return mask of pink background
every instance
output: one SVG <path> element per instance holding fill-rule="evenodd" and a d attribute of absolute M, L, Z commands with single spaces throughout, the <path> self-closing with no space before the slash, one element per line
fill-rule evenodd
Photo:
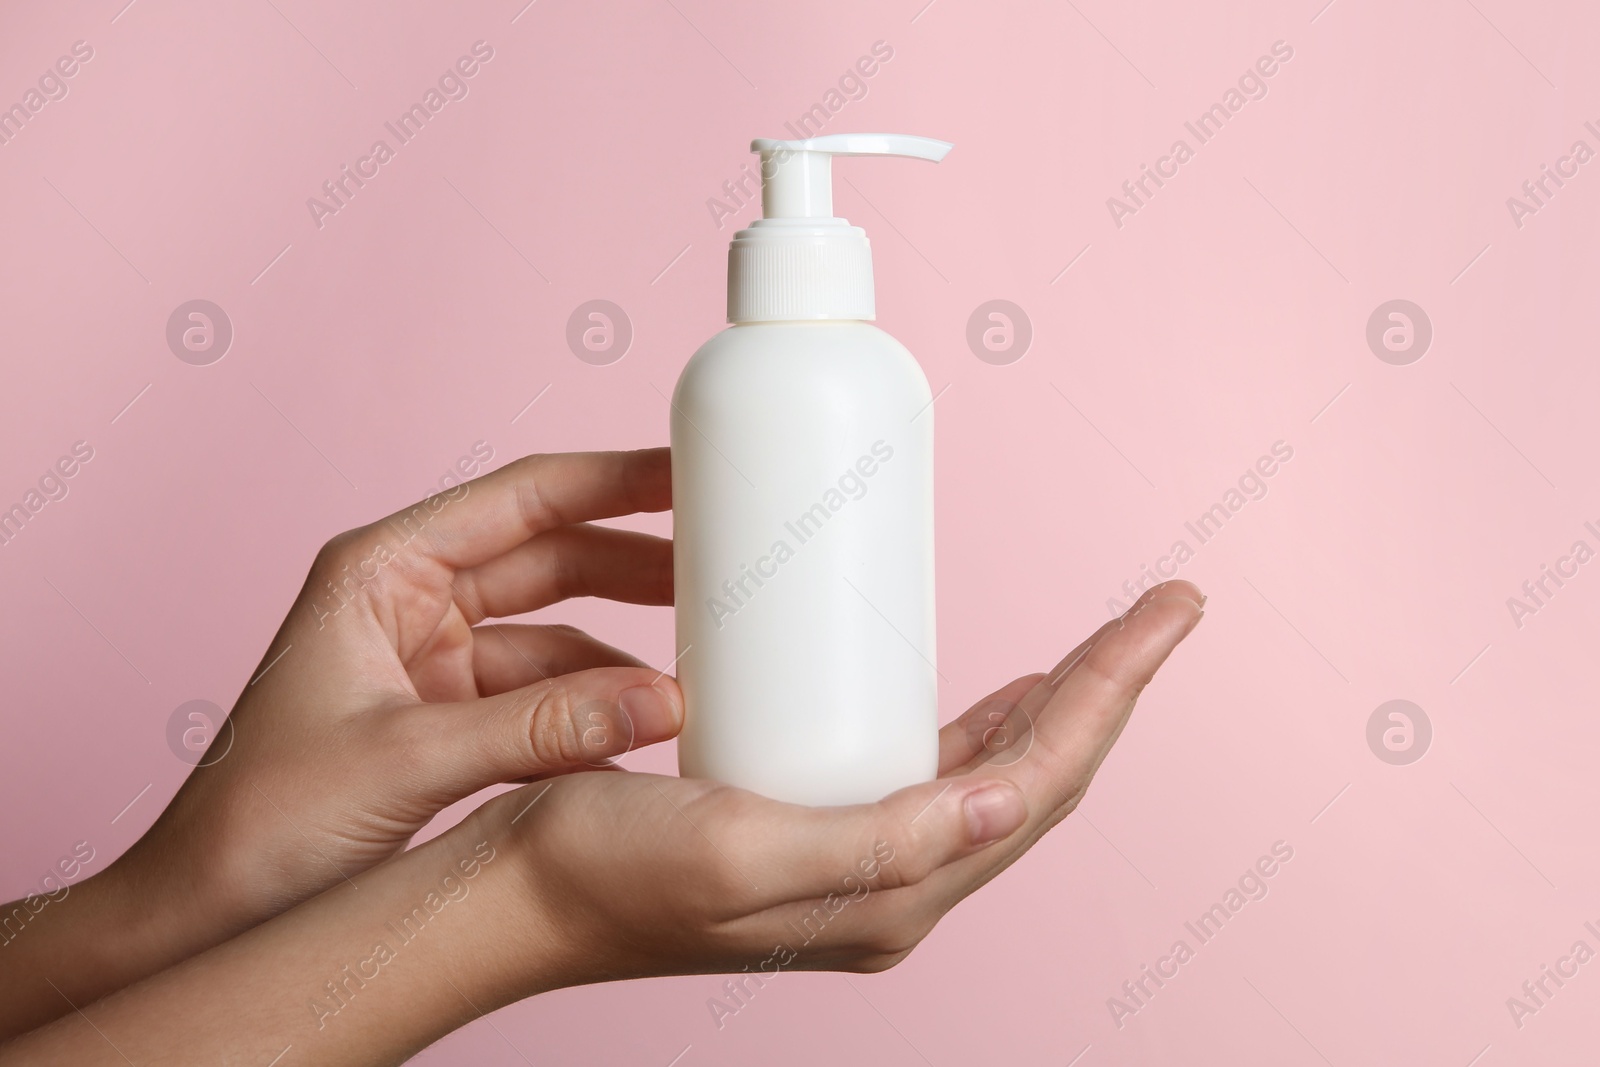
<path fill-rule="evenodd" d="M 726 240 L 705 204 L 747 161 L 752 136 L 777 136 L 880 39 L 895 53 L 825 128 L 939 135 L 958 147 L 942 165 L 856 159 L 838 164 L 837 206 L 874 238 L 881 324 L 915 351 L 938 392 L 940 644 L 946 718 L 1006 678 L 1045 667 L 1107 616 L 1106 603 L 1280 439 L 1295 455 L 1181 572 L 1209 592 L 1208 619 L 1152 685 L 1079 814 L 949 918 L 905 965 L 883 976 L 787 975 L 718 1031 L 706 1006 L 721 981 L 693 978 L 571 990 L 513 1006 L 448 1038 L 418 1062 L 714 1064 L 1550 1064 L 1586 1055 L 1600 1018 L 1600 964 L 1591 963 L 1519 1029 L 1505 1002 L 1600 919 L 1592 668 L 1600 567 L 1587 566 L 1519 629 L 1505 602 L 1600 520 L 1593 433 L 1600 162 L 1588 165 L 1519 229 L 1505 202 L 1600 119 L 1594 9 L 1558 0 L 1309 0 L 1195 4 L 895 2 L 766 5 L 667 0 L 605 6 L 563 0 L 325 5 L 302 0 L 101 0 L 10 6 L 0 44 L 0 101 L 17 99 L 78 39 L 95 55 L 0 154 L 4 371 L 0 505 L 15 503 L 79 439 L 96 455 L 0 554 L 6 662 L 0 803 L 8 813 L 0 892 L 18 897 L 80 839 L 94 844 L 97 871 L 147 827 L 186 774 L 164 740 L 168 715 L 188 699 L 232 704 L 325 538 L 419 498 L 480 439 L 503 461 L 529 452 L 664 444 L 668 393 L 687 355 L 722 324 Z M 495 57 L 340 213 L 315 226 L 306 202 L 480 38 Z M 1106 1004 L 1279 839 L 1295 858 L 1122 1029 Z M 1278 39 L 1295 50 L 1254 100 L 1119 229 L 1105 202 L 1158 155 Z M 664 666 L 671 658 L 670 613 L 584 602 L 551 611 Z M 164 341 L 168 315 L 195 297 L 216 301 L 234 323 L 232 350 L 210 367 L 181 363 Z M 622 305 L 636 334 L 621 362 L 593 367 L 566 349 L 567 315 L 596 297 Z M 1396 297 L 1425 308 L 1435 336 L 1421 361 L 1394 367 L 1367 348 L 1368 315 Z M 996 297 L 1022 306 L 1035 334 L 1020 362 L 982 363 L 964 341 L 969 314 Z M 1367 717 L 1391 698 L 1421 705 L 1435 733 L 1421 761 L 1393 767 L 1367 747 Z M 670 769 L 668 750 L 632 763 Z"/>

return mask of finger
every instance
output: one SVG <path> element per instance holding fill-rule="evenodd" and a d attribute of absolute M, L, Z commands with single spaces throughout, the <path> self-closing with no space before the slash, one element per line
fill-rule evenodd
<path fill-rule="evenodd" d="M 629 653 L 607 644 L 576 628 L 563 625 L 525 625 L 499 624 L 475 627 L 473 631 L 473 670 L 479 695 L 487 697 L 524 687 L 546 679 L 600 667 L 648 667 L 645 663 Z"/>
<path fill-rule="evenodd" d="M 994 848 L 945 866 L 914 891 L 936 913 L 941 913 L 1007 868 L 1075 807 L 1129 717 L 1136 698 L 1165 659 L 1202 618 L 1204 598 L 1190 582 L 1171 582 L 1150 589 L 1125 616 L 1113 620 L 1067 657 L 1023 698 L 1018 707 L 1029 714 L 1033 739 L 1024 757 L 1008 763 L 984 753 L 956 772 L 957 779 L 998 779 L 1014 783 L 1027 799 L 1031 814 L 1026 826 Z"/>
<path fill-rule="evenodd" d="M 940 730 L 940 777 L 969 772 L 979 766 L 992 763 L 1002 765 L 1021 760 L 1032 743 L 1032 725 L 1063 678 L 1080 663 L 1088 651 L 1109 631 L 1123 626 L 1126 614 L 1111 620 L 1077 646 L 1049 671 L 1017 679 L 967 710 L 957 719 Z"/>
<path fill-rule="evenodd" d="M 600 766 L 630 750 L 674 737 L 682 727 L 682 695 L 675 680 L 647 667 L 606 667 L 568 674 L 495 696 L 456 704 L 417 705 L 397 715 L 395 745 L 426 754 L 427 790 L 436 802 L 449 803 L 494 784 L 589 766 Z"/>
<path fill-rule="evenodd" d="M 1015 710 L 1024 698 L 1046 675 L 1032 674 L 1015 680 L 975 704 L 957 719 L 940 729 L 939 774 L 943 776 L 979 756 L 1014 741 Z"/>
<path fill-rule="evenodd" d="M 871 890 L 899 888 L 919 883 L 940 867 L 986 848 L 1024 826 L 1029 814 L 1023 794 L 1006 781 L 972 777 L 924 783 L 903 789 L 876 803 L 833 808 L 808 808 L 768 801 L 728 789 L 734 804 L 747 806 L 726 819 L 706 818 L 705 834 L 715 840 L 719 823 L 727 828 L 723 846 L 751 892 L 732 895 L 731 910 L 743 914 L 800 900 Z M 767 810 L 748 811 L 751 801 Z"/>
<path fill-rule="evenodd" d="M 994 756 L 982 755 L 974 773 L 1003 773 L 1022 788 L 1035 812 L 1076 803 L 1123 728 L 1140 693 L 1173 650 L 1203 618 L 1202 595 L 1188 582 L 1167 582 L 1148 591 L 1127 614 L 1103 627 L 1085 648 L 1068 657 L 1020 703 L 1030 716 L 1031 744 L 1024 757 L 999 767 Z"/>
<path fill-rule="evenodd" d="M 496 558 L 461 572 L 452 583 L 459 608 L 470 623 L 526 613 L 572 597 L 595 596 L 632 604 L 667 605 L 673 602 L 673 548 L 670 540 L 643 533 L 578 523 L 549 530 L 517 545 Z"/>
<path fill-rule="evenodd" d="M 669 451 L 664 447 L 630 452 L 574 453 L 529 456 L 403 510 L 380 523 L 427 557 L 457 569 L 476 566 L 500 555 L 537 534 L 559 526 L 634 513 L 664 511 L 671 507 Z"/>

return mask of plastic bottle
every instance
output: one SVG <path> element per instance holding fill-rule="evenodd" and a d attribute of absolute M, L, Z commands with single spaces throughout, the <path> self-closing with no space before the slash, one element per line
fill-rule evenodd
<path fill-rule="evenodd" d="M 816 805 L 868 802 L 936 775 L 938 750 L 933 537 L 933 397 L 918 363 L 900 343 L 876 327 L 870 246 L 863 230 L 832 214 L 831 161 L 835 155 L 894 155 L 939 161 L 951 144 L 903 135 L 852 134 L 751 144 L 763 162 L 763 218 L 736 234 L 729 253 L 728 327 L 696 351 L 677 382 L 671 415 L 678 675 L 686 698 L 686 721 L 678 746 L 682 774 L 721 780 L 780 800 Z"/>

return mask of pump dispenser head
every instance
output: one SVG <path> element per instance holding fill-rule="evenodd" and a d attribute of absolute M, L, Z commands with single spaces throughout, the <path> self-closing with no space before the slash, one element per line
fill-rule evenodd
<path fill-rule="evenodd" d="M 938 162 L 954 147 L 950 143 L 923 137 L 893 134 L 840 134 L 795 141 L 756 139 L 750 148 L 761 156 L 763 217 L 735 235 L 729 253 L 728 320 L 733 323 L 797 320 L 871 320 L 876 318 L 870 248 L 865 231 L 833 215 L 831 167 L 833 156 L 901 156 Z"/>

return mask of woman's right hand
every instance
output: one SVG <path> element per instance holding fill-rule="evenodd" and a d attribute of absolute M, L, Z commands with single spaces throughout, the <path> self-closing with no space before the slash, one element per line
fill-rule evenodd
<path fill-rule="evenodd" d="M 1186 581 L 1155 586 L 1124 616 L 1107 624 L 1046 674 L 1020 677 L 943 728 L 939 779 L 898 791 L 878 804 L 807 809 L 713 782 L 633 773 L 574 775 L 504 793 L 479 810 L 480 832 L 505 842 L 524 878 L 538 943 L 521 950 L 542 968 L 536 989 L 650 975 L 802 969 L 882 970 L 904 959 L 950 908 L 1009 865 L 1076 807 L 1154 672 L 1203 616 L 1201 593 Z M 506 989 L 506 1000 L 533 990 Z"/>

